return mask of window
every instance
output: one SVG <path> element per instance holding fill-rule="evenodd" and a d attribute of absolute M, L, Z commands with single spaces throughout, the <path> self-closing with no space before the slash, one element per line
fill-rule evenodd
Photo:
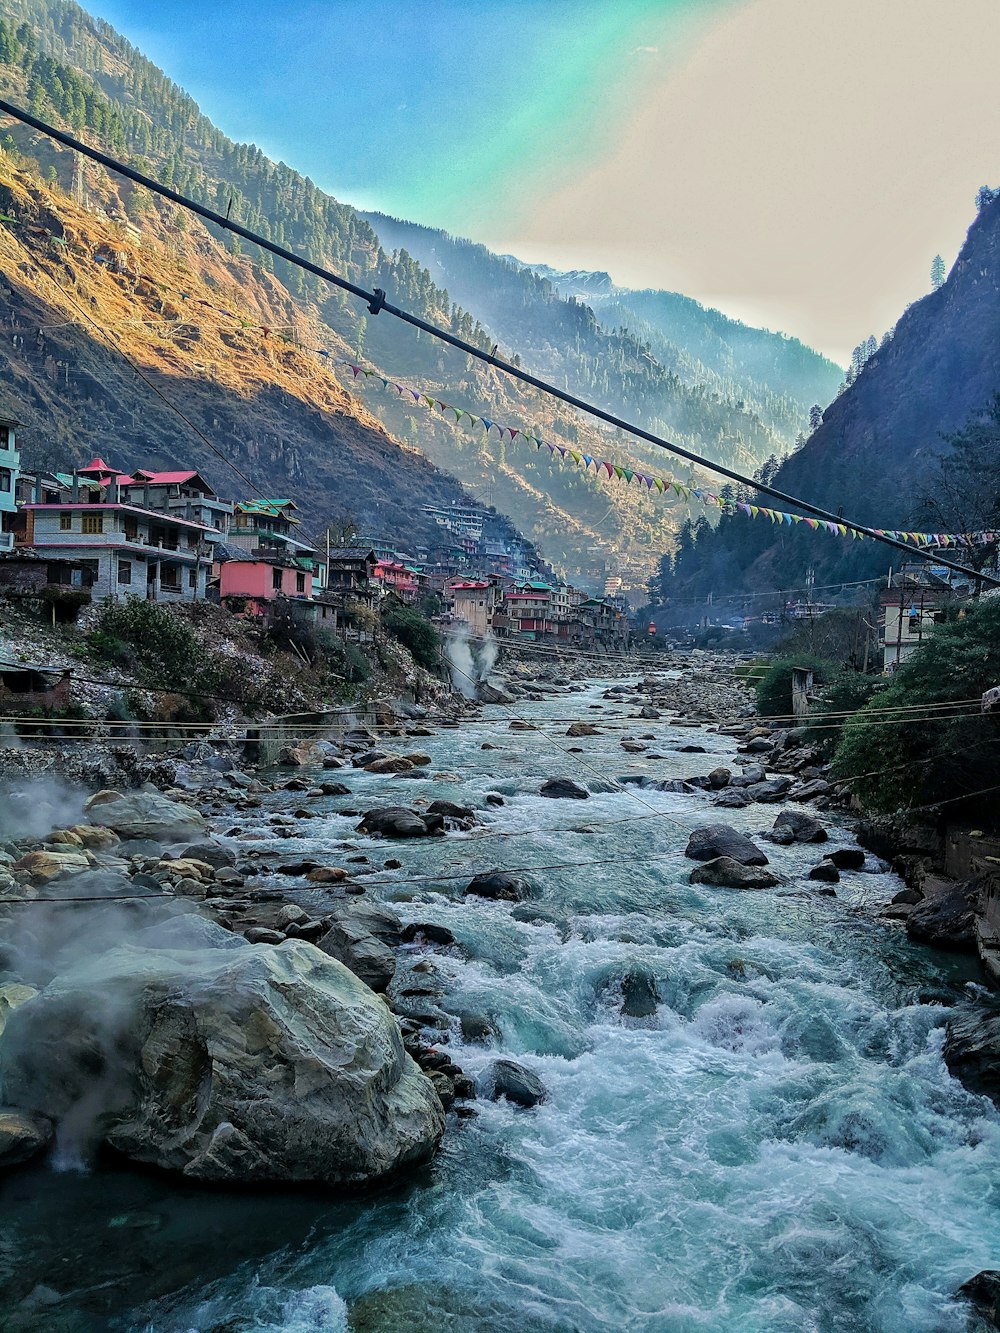
<path fill-rule="evenodd" d="M 118 581 L 119 585 L 130 585 L 132 582 L 132 566 L 131 561 L 119 560 L 118 565 Z"/>
<path fill-rule="evenodd" d="M 82 532 L 85 534 L 99 534 L 103 533 L 103 514 L 99 513 L 84 513 L 82 516 Z"/>
<path fill-rule="evenodd" d="M 296 592 L 300 594 L 305 592 L 305 573 L 296 573 Z"/>
<path fill-rule="evenodd" d="M 73 517 L 72 511 L 62 511 L 59 515 L 59 527 L 60 531 L 71 531 L 73 525 L 72 521 Z"/>
<path fill-rule="evenodd" d="M 126 518 L 124 521 L 124 533 L 126 541 L 133 543 L 139 542 L 139 530 L 137 522 L 133 519 Z"/>
<path fill-rule="evenodd" d="M 6 426 L 0 426 L 0 448 L 7 449 L 10 445 L 10 429 Z"/>
<path fill-rule="evenodd" d="M 191 568 L 188 572 L 188 584 L 190 589 L 197 589 L 197 571 Z"/>
<path fill-rule="evenodd" d="M 84 560 L 80 562 L 81 568 L 81 583 L 84 588 L 92 588 L 98 580 L 99 576 L 99 561 L 95 560 Z"/>
<path fill-rule="evenodd" d="M 272 571 L 272 584 L 273 590 L 281 592 L 282 588 L 282 583 L 283 571 L 279 568 L 274 568 Z"/>
<path fill-rule="evenodd" d="M 12 488 L 12 474 L 10 470 L 5 468 L 0 468 L 0 492 L 10 492 Z"/>

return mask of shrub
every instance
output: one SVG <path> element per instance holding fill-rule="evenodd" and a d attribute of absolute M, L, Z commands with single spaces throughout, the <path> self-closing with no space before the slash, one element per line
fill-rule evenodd
<path fill-rule="evenodd" d="M 1000 682 L 1000 597 L 970 603 L 955 619 L 937 628 L 929 639 L 896 671 L 891 683 L 845 724 L 833 761 L 835 776 L 851 780 L 852 789 L 865 806 L 876 811 L 892 811 L 948 801 L 953 813 L 961 806 L 985 812 L 996 808 L 996 792 L 987 790 L 1000 784 L 1000 731 L 996 717 L 982 713 L 975 705 L 982 693 Z"/>
<path fill-rule="evenodd" d="M 441 637 L 432 625 L 414 608 L 398 604 L 389 607 L 383 612 L 382 623 L 386 630 L 409 650 L 416 662 L 425 668 L 434 669 L 439 665 L 442 645 Z"/>
<path fill-rule="evenodd" d="M 212 693 L 214 684 L 210 659 L 189 626 L 166 607 L 130 595 L 121 602 L 104 602 L 97 614 L 93 631 L 89 637 L 91 649 L 106 660 L 137 669 L 140 678 L 160 687 L 192 689 Z"/>
<path fill-rule="evenodd" d="M 823 687 L 823 698 L 811 709 L 812 716 L 807 724 L 809 743 L 819 750 L 826 757 L 832 756 L 841 737 L 846 715 L 861 709 L 884 684 L 882 678 L 853 671 L 842 671 Z"/>

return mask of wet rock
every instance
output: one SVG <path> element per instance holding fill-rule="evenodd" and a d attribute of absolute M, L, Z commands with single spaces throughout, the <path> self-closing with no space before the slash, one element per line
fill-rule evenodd
<path fill-rule="evenodd" d="M 410 752 L 402 756 L 414 767 L 422 767 L 432 764 L 432 757 L 424 752 Z"/>
<path fill-rule="evenodd" d="M 384 992 L 391 982 L 396 970 L 395 950 L 402 941 L 402 924 L 398 916 L 389 908 L 369 900 L 355 899 L 337 906 L 326 919 L 330 929 L 318 942 L 319 949 L 345 966 L 375 992 Z"/>
<path fill-rule="evenodd" d="M 459 1015 L 460 1029 L 464 1040 L 480 1044 L 489 1044 L 500 1041 L 501 1035 L 499 1027 L 492 1016 L 468 1012 L 464 1012 Z"/>
<path fill-rule="evenodd" d="M 519 902 L 524 900 L 529 896 L 527 884 L 523 879 L 502 870 L 493 871 L 477 875 L 469 882 L 464 891 L 466 896 L 472 895 L 493 900 Z"/>
<path fill-rule="evenodd" d="M 500 807 L 505 805 L 505 801 L 502 795 L 495 793 L 487 793 L 485 797 L 485 803 L 490 806 L 495 807 Z"/>
<path fill-rule="evenodd" d="M 47 1118 L 13 1108 L 0 1107 L 0 1171 L 25 1162 L 47 1149 L 54 1136 L 53 1126 Z"/>
<path fill-rule="evenodd" d="M 446 947 L 456 944 L 456 939 L 453 933 L 446 927 L 434 923 L 420 922 L 412 922 L 402 927 L 401 938 L 404 943 L 429 943 Z"/>
<path fill-rule="evenodd" d="M 189 859 L 208 864 L 216 869 L 235 866 L 237 857 L 233 850 L 213 840 L 207 840 L 190 844 L 177 853 L 178 857 L 184 859 Z"/>
<path fill-rule="evenodd" d="M 438 799 L 431 802 L 427 809 L 428 814 L 441 816 L 465 829 L 473 827 L 476 822 L 475 811 L 469 807 L 460 805 L 451 801 Z"/>
<path fill-rule="evenodd" d="M 288 904 L 280 909 L 275 919 L 276 927 L 281 930 L 286 930 L 290 925 L 308 920 L 308 914 L 306 910 L 297 904 Z"/>
<path fill-rule="evenodd" d="M 296 744 L 283 748 L 279 753 L 277 762 L 281 765 L 297 767 L 319 765 L 323 762 L 325 756 L 323 751 L 315 741 L 304 740 Z"/>
<path fill-rule="evenodd" d="M 348 871 L 342 867 L 316 867 L 307 871 L 306 878 L 307 882 L 317 884 L 325 884 L 340 883 L 348 878 Z"/>
<path fill-rule="evenodd" d="M 840 872 L 834 863 L 828 859 L 823 860 L 809 870 L 808 879 L 825 883 L 838 883 L 840 879 Z"/>
<path fill-rule="evenodd" d="M 61 852 L 39 850 L 28 853 L 15 862 L 12 869 L 26 873 L 35 882 L 44 883 L 64 875 L 80 874 L 89 870 L 91 864 L 83 851 L 75 852 L 71 851 Z"/>
<path fill-rule="evenodd" d="M 950 1073 L 973 1092 L 988 1097 L 1000 1107 L 1000 1014 L 971 1010 L 952 1019 L 947 1025 L 943 1056 Z"/>
<path fill-rule="evenodd" d="M 724 766 L 718 766 L 707 775 L 708 786 L 713 790 L 720 790 L 728 785 L 732 775 L 730 770 Z"/>
<path fill-rule="evenodd" d="M 864 868 L 865 862 L 865 852 L 859 848 L 839 848 L 827 853 L 827 858 L 841 870 L 860 870 Z"/>
<path fill-rule="evenodd" d="M 689 876 L 689 883 L 699 883 L 719 887 L 743 889 L 760 889 L 773 887 L 780 883 L 779 877 L 772 872 L 756 864 L 747 864 L 736 860 L 729 856 L 718 856 L 695 868 Z"/>
<path fill-rule="evenodd" d="M 760 782 L 754 783 L 745 788 L 746 792 L 754 802 L 763 803 L 775 803 L 786 799 L 788 791 L 792 785 L 792 779 L 786 775 L 782 775 Z"/>
<path fill-rule="evenodd" d="M 809 781 L 796 783 L 788 790 L 789 799 L 801 802 L 808 802 L 830 794 L 833 789 L 830 783 L 822 779 L 814 779 Z"/>
<path fill-rule="evenodd" d="M 628 740 L 622 740 L 619 745 L 628 753 L 641 753 L 648 749 L 647 743 Z"/>
<path fill-rule="evenodd" d="M 696 744 L 684 744 L 673 747 L 677 753 L 707 753 L 706 747 Z"/>
<path fill-rule="evenodd" d="M 661 715 L 659 711 L 650 705 L 644 705 L 639 712 L 639 716 L 644 719 L 655 720 L 660 719 Z"/>
<path fill-rule="evenodd" d="M 621 980 L 621 990 L 622 1000 L 620 1013 L 625 1017 L 638 1018 L 650 1017 L 655 1014 L 658 1002 L 658 997 L 655 979 L 649 971 L 640 967 L 632 967 L 627 970 Z"/>
<path fill-rule="evenodd" d="M 816 843 L 828 841 L 827 831 L 815 817 L 800 811 L 786 810 L 778 814 L 774 823 L 772 834 L 783 828 L 791 832 L 793 841 L 804 843 Z"/>
<path fill-rule="evenodd" d="M 731 779 L 732 784 L 743 787 L 747 787 L 753 784 L 764 781 L 767 776 L 763 767 L 757 764 L 752 764 L 744 767 L 743 772 L 737 777 Z"/>
<path fill-rule="evenodd" d="M 383 758 L 374 760 L 364 766 L 367 771 L 377 774 L 393 774 L 410 772 L 414 766 L 408 759 L 399 755 L 390 755 Z"/>
<path fill-rule="evenodd" d="M 762 754 L 770 752 L 773 748 L 772 741 L 763 737 L 759 737 L 746 742 L 741 748 L 742 752 L 750 754 Z"/>
<path fill-rule="evenodd" d="M 713 800 L 712 804 L 721 808 L 744 808 L 752 803 L 750 797 L 742 790 L 736 787 L 731 787 L 719 793 Z"/>
<path fill-rule="evenodd" d="M 600 730 L 592 724 L 585 722 L 573 722 L 569 727 L 565 734 L 569 737 L 575 738 L 600 735 Z"/>
<path fill-rule="evenodd" d="M 567 777 L 558 777 L 546 780 L 538 791 L 541 796 L 556 799 L 588 799 L 590 795 L 589 789 Z"/>
<path fill-rule="evenodd" d="M 482 1096 L 494 1101 L 503 1098 L 525 1108 L 531 1108 L 545 1100 L 546 1090 L 541 1080 L 531 1071 L 511 1060 L 501 1059 L 491 1063 L 477 1081 L 477 1089 Z"/>
<path fill-rule="evenodd" d="M 1000 1270 L 983 1270 L 961 1285 L 956 1294 L 968 1301 L 974 1308 L 977 1314 L 995 1328 L 1000 1329 Z"/>
<path fill-rule="evenodd" d="M 201 814 L 191 806 L 170 800 L 156 792 L 135 791 L 124 794 L 114 791 L 105 790 L 97 793 L 86 802 L 84 807 L 90 816 L 92 823 L 110 828 L 123 839 L 158 839 L 166 842 L 189 841 L 205 831 L 205 822 Z"/>
<path fill-rule="evenodd" d="M 514 696 L 498 682 L 480 681 L 477 686 L 477 696 L 483 702 L 489 704 L 511 704 L 515 702 Z"/>
<path fill-rule="evenodd" d="M 905 888 L 893 896 L 891 900 L 891 904 L 902 905 L 915 905 L 919 903 L 923 900 L 923 895 L 921 891 L 915 888 Z"/>
<path fill-rule="evenodd" d="M 246 941 L 251 944 L 271 944 L 276 945 L 282 943 L 285 938 L 284 934 L 280 931 L 261 926 L 249 926 L 244 933 Z"/>
<path fill-rule="evenodd" d="M 980 884 L 976 880 L 963 882 L 928 880 L 924 887 L 924 899 L 913 908 L 906 918 L 906 929 L 910 938 L 945 949 L 973 953 L 977 950 L 975 919 L 981 908 L 982 896 Z"/>
<path fill-rule="evenodd" d="M 120 1077 L 107 1081 L 105 1105 L 94 1105 L 95 1126 L 108 1144 L 131 1159 L 206 1181 L 364 1183 L 382 1178 L 433 1153 L 444 1129 L 441 1108 L 432 1087 L 405 1053 L 396 1022 L 384 1004 L 350 972 L 306 942 L 290 941 L 269 950 L 251 949 L 219 929 L 220 948 L 117 948 L 62 976 L 14 1014 L 2 1040 L 6 1093 L 12 1104 L 59 1121 L 95 1099 L 94 1051 L 115 1050 Z"/>
<path fill-rule="evenodd" d="M 706 861 L 721 857 L 728 857 L 744 865 L 761 866 L 768 864 L 768 858 L 750 838 L 729 826 L 722 824 L 714 824 L 694 829 L 690 835 L 685 855 L 693 860 Z"/>
<path fill-rule="evenodd" d="M 423 837 L 443 831 L 444 823 L 443 817 L 430 815 L 422 816 L 413 811 L 401 806 L 391 806 L 371 809 L 364 813 L 361 821 L 357 826 L 357 830 L 374 836 L 398 839 Z"/>
<path fill-rule="evenodd" d="M 320 784 L 320 789 L 323 795 L 330 797 L 351 795 L 351 789 L 344 784 L 339 782 L 324 782 Z"/>

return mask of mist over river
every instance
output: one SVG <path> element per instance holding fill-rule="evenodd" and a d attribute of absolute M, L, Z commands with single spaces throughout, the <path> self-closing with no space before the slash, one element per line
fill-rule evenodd
<path fill-rule="evenodd" d="M 902 885 L 869 856 L 864 872 L 844 872 L 833 897 L 805 877 L 822 853 L 815 846 L 762 844 L 782 886 L 746 892 L 688 884 L 687 831 L 720 820 L 752 834 L 771 828 L 778 806 L 715 811 L 706 797 L 621 786 L 615 778 L 702 775 L 721 762 L 737 768 L 734 740 L 710 731 L 631 720 L 597 681 L 581 692 L 517 706 L 541 731 L 510 730 L 511 712 L 500 706 L 420 741 L 433 760 L 426 776 L 389 779 L 367 771 L 346 772 L 351 796 L 312 798 L 294 852 L 370 856 L 374 874 L 358 878 L 409 922 L 434 922 L 453 932 L 457 947 L 411 946 L 433 964 L 437 1006 L 450 1016 L 447 1052 L 474 1079 L 500 1054 L 538 1074 L 548 1095 L 532 1110 L 478 1098 L 468 1119 L 451 1114 L 442 1149 L 431 1164 L 399 1186 L 344 1201 L 317 1191 L 224 1192 L 112 1166 L 89 1173 L 37 1165 L 5 1177 L 0 1188 L 0 1284 L 17 1295 L 0 1319 L 7 1330 L 280 1333 L 355 1329 L 355 1333 L 698 1333 L 961 1333 L 969 1308 L 953 1296 L 961 1282 L 1000 1263 L 1000 1113 L 949 1076 L 941 1055 L 946 1019 L 979 985 L 975 961 L 920 948 L 876 913 Z M 437 797 L 474 806 L 481 822 L 472 832 L 389 844 L 355 833 L 358 809 Z M 471 874 L 496 867 L 524 869 L 535 895 L 520 905 L 460 896 Z M 621 978 L 636 967 L 655 977 L 658 1006 L 649 1018 L 621 1016 Z M 274 834 L 263 815 L 303 805 L 301 794 L 278 792 L 260 810 L 216 822 Z M 592 789 L 588 801 L 542 799 L 537 790 L 552 775 L 569 776 Z M 620 739 L 650 732 L 661 760 L 623 751 Z M 597 737 L 565 738 L 572 718 L 614 726 Z M 462 1015 L 479 1018 L 499 1036 L 463 1035 Z M 832 846 L 856 846 L 850 830 L 828 822 Z M 696 743 L 708 753 L 683 753 L 672 747 Z"/>

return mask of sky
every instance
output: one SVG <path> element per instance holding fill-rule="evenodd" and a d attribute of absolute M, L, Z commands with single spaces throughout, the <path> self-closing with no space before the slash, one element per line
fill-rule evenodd
<path fill-rule="evenodd" d="M 280 0 L 96 0 L 84 7 L 106 19 L 189 92 L 223 131 L 291 164 L 342 200 L 467 236 L 532 263 L 607 270 L 620 285 L 677 290 L 739 318 L 795 335 L 845 365 L 855 344 L 892 326 L 905 306 L 928 291 L 931 260 L 939 252 L 951 266 L 973 215 L 979 185 L 1000 185 L 1000 99 L 995 94 L 995 55 L 1000 46 L 1000 0 L 708 0 Z"/>

